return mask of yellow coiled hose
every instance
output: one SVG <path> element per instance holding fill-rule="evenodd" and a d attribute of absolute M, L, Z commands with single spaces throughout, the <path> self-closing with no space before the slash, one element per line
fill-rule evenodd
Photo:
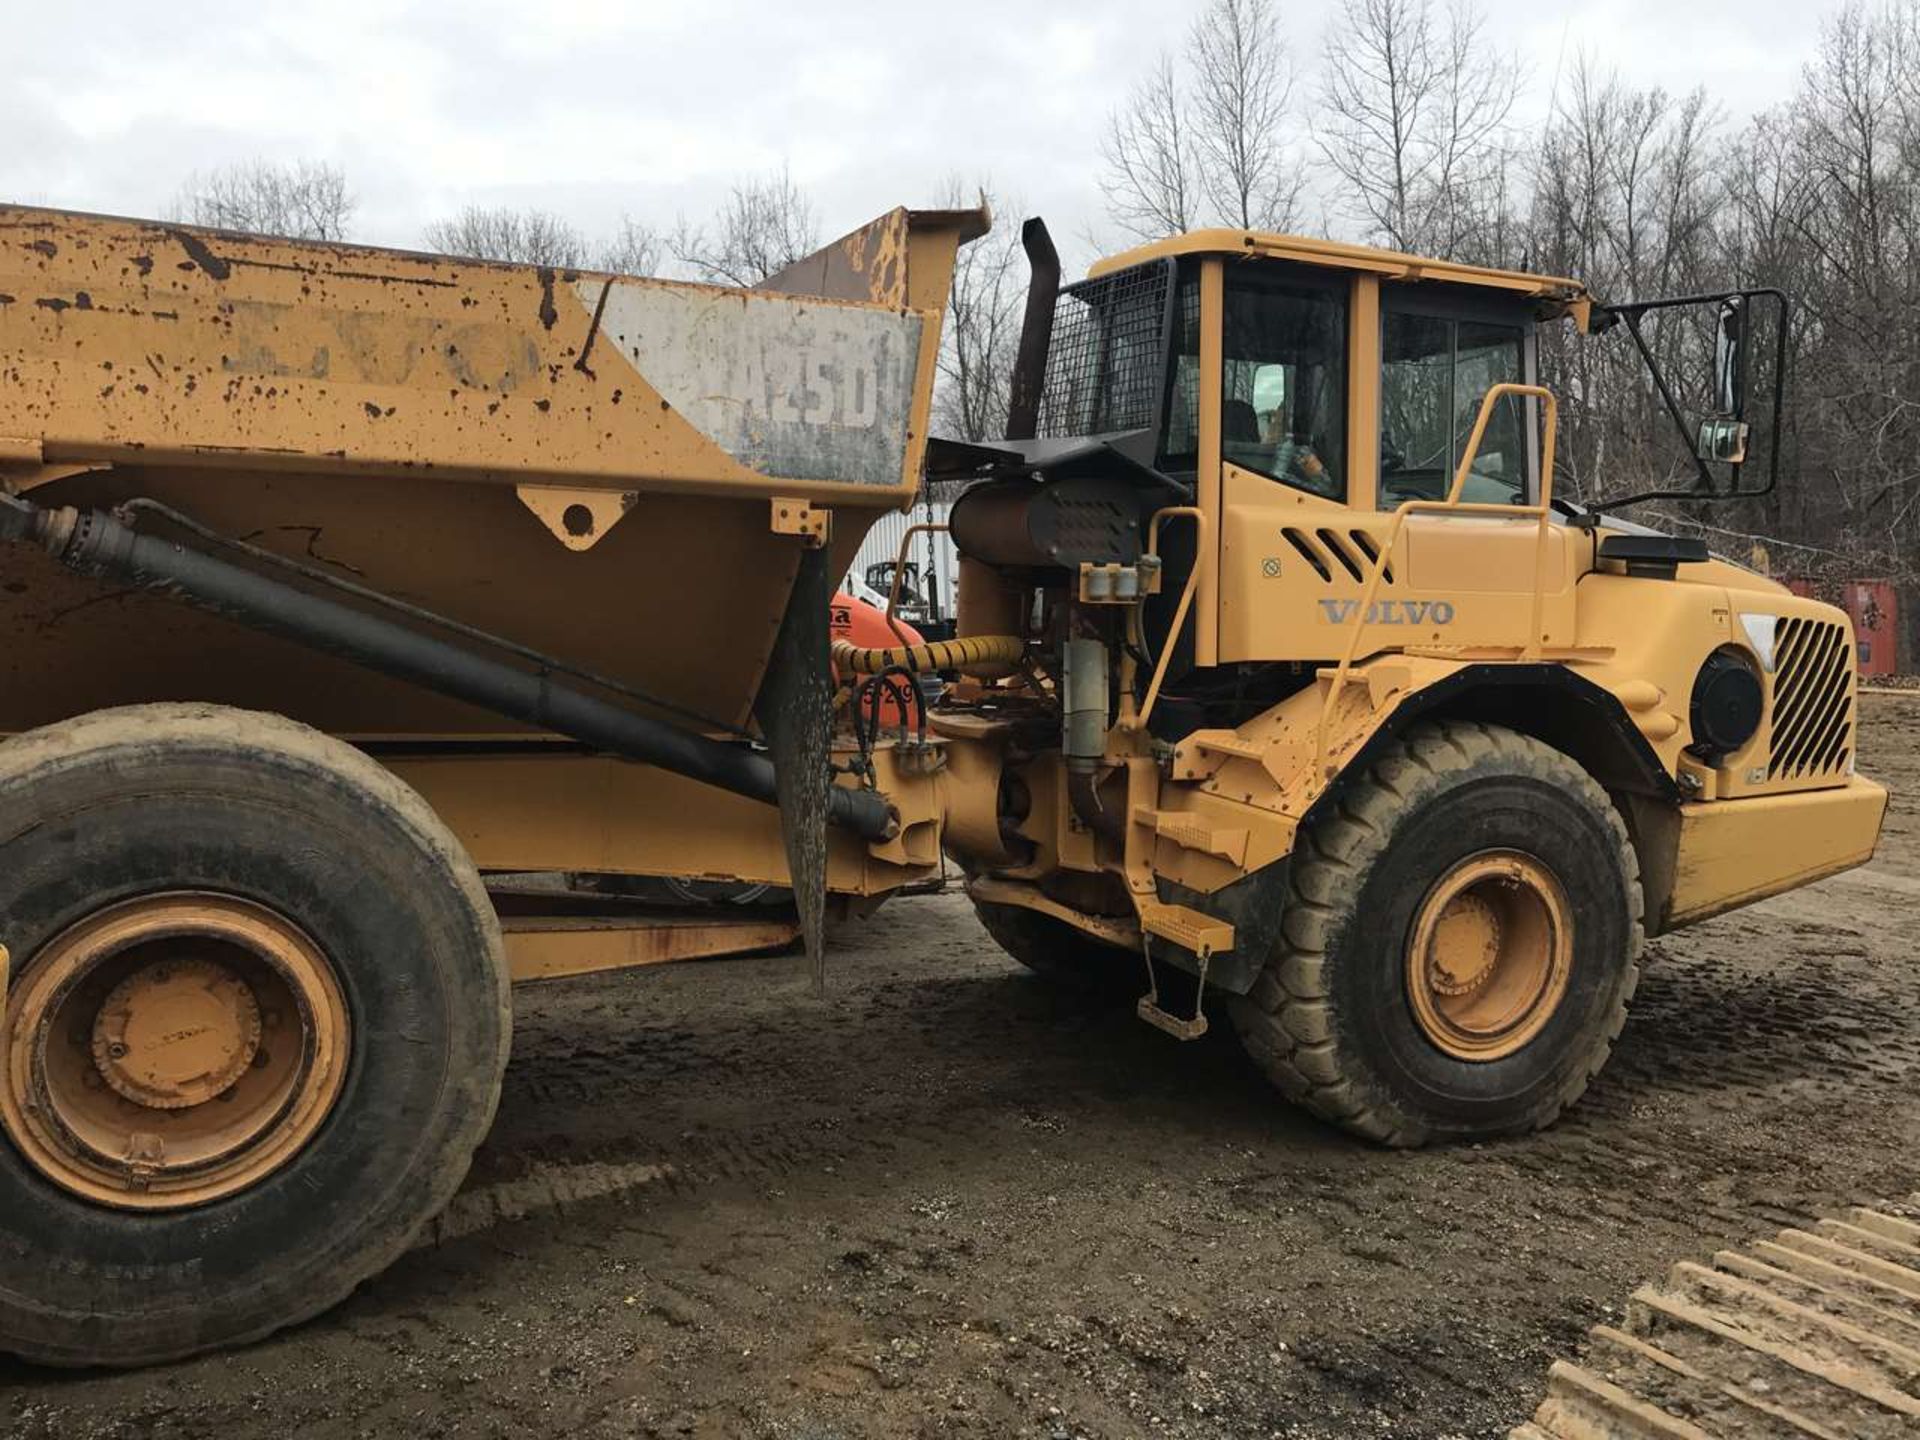
<path fill-rule="evenodd" d="M 842 674 L 874 675 L 896 665 L 913 672 L 961 669 L 984 665 L 1015 666 L 1026 649 L 1022 639 L 1012 636 L 975 636 L 902 647 L 859 647 L 844 639 L 836 639 L 831 646 L 831 659 Z"/>

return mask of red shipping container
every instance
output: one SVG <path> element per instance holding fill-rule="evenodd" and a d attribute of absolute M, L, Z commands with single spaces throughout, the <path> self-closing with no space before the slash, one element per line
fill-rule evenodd
<path fill-rule="evenodd" d="M 1853 620 L 1856 638 L 1860 675 L 1864 678 L 1886 677 L 1898 673 L 1898 597 L 1894 585 L 1885 581 L 1854 581 L 1842 586 L 1841 604 Z"/>
<path fill-rule="evenodd" d="M 1800 577 L 1783 581 L 1793 593 L 1838 604 L 1850 617 L 1855 633 L 1858 673 L 1863 679 L 1893 676 L 1898 672 L 1898 591 L 1890 581 L 1814 582 Z"/>

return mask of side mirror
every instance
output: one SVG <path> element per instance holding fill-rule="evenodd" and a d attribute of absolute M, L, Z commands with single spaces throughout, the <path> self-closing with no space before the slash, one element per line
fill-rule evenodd
<path fill-rule="evenodd" d="M 1702 421 L 1696 436 L 1695 450 L 1699 459 L 1738 466 L 1745 460 L 1749 426 L 1743 421 L 1746 383 L 1745 298 L 1731 295 L 1720 304 L 1716 319 L 1713 361 L 1713 416 Z"/>
<path fill-rule="evenodd" d="M 1743 297 L 1735 296 L 1723 301 L 1718 311 L 1714 350 L 1714 388 L 1715 410 L 1722 415 L 1737 418 L 1743 415 L 1746 383 L 1745 304 Z"/>
<path fill-rule="evenodd" d="M 1745 461 L 1749 430 L 1747 422 L 1728 418 L 1712 418 L 1702 421 L 1697 434 L 1696 452 L 1701 460 L 1739 465 Z"/>

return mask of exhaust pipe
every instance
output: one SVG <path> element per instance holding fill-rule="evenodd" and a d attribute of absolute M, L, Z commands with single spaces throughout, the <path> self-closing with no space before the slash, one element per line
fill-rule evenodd
<path fill-rule="evenodd" d="M 1034 216 L 1023 223 L 1021 237 L 1031 271 L 1022 328 L 1010 383 L 1010 401 L 1005 439 L 1026 440 L 1036 436 L 1060 277 L 1060 260 L 1043 219 Z"/>
<path fill-rule="evenodd" d="M 148 588 L 257 629 L 628 759 L 652 765 L 764 803 L 778 804 L 775 766 L 763 753 L 676 728 L 396 622 L 309 592 L 177 543 L 145 534 L 104 513 L 46 509 L 0 493 L 0 539 L 37 542 L 65 567 L 88 576 Z M 876 792 L 829 785 L 828 819 L 870 840 L 887 839 L 897 824 L 885 799 Z"/>

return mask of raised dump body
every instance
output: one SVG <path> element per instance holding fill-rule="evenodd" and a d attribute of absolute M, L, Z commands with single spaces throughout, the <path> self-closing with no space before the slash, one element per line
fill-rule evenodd
<path fill-rule="evenodd" d="M 984 228 L 980 213 L 894 210 L 753 291 L 222 233 L 149 222 L 0 206 L 0 479 L 42 505 L 104 506 L 149 496 L 204 523 L 645 689 L 723 723 L 744 726 L 797 570 L 804 506 L 832 507 L 833 574 L 845 569 L 873 517 L 910 499 L 921 467 L 940 325 L 957 244 Z M 500 717 L 126 590 L 109 593 L 25 552 L 9 557 L 0 617 L 0 733 L 135 699 L 189 698 L 276 710 L 335 732 L 372 736 L 499 733 Z M 773 500 L 795 502 L 782 534 Z"/>

